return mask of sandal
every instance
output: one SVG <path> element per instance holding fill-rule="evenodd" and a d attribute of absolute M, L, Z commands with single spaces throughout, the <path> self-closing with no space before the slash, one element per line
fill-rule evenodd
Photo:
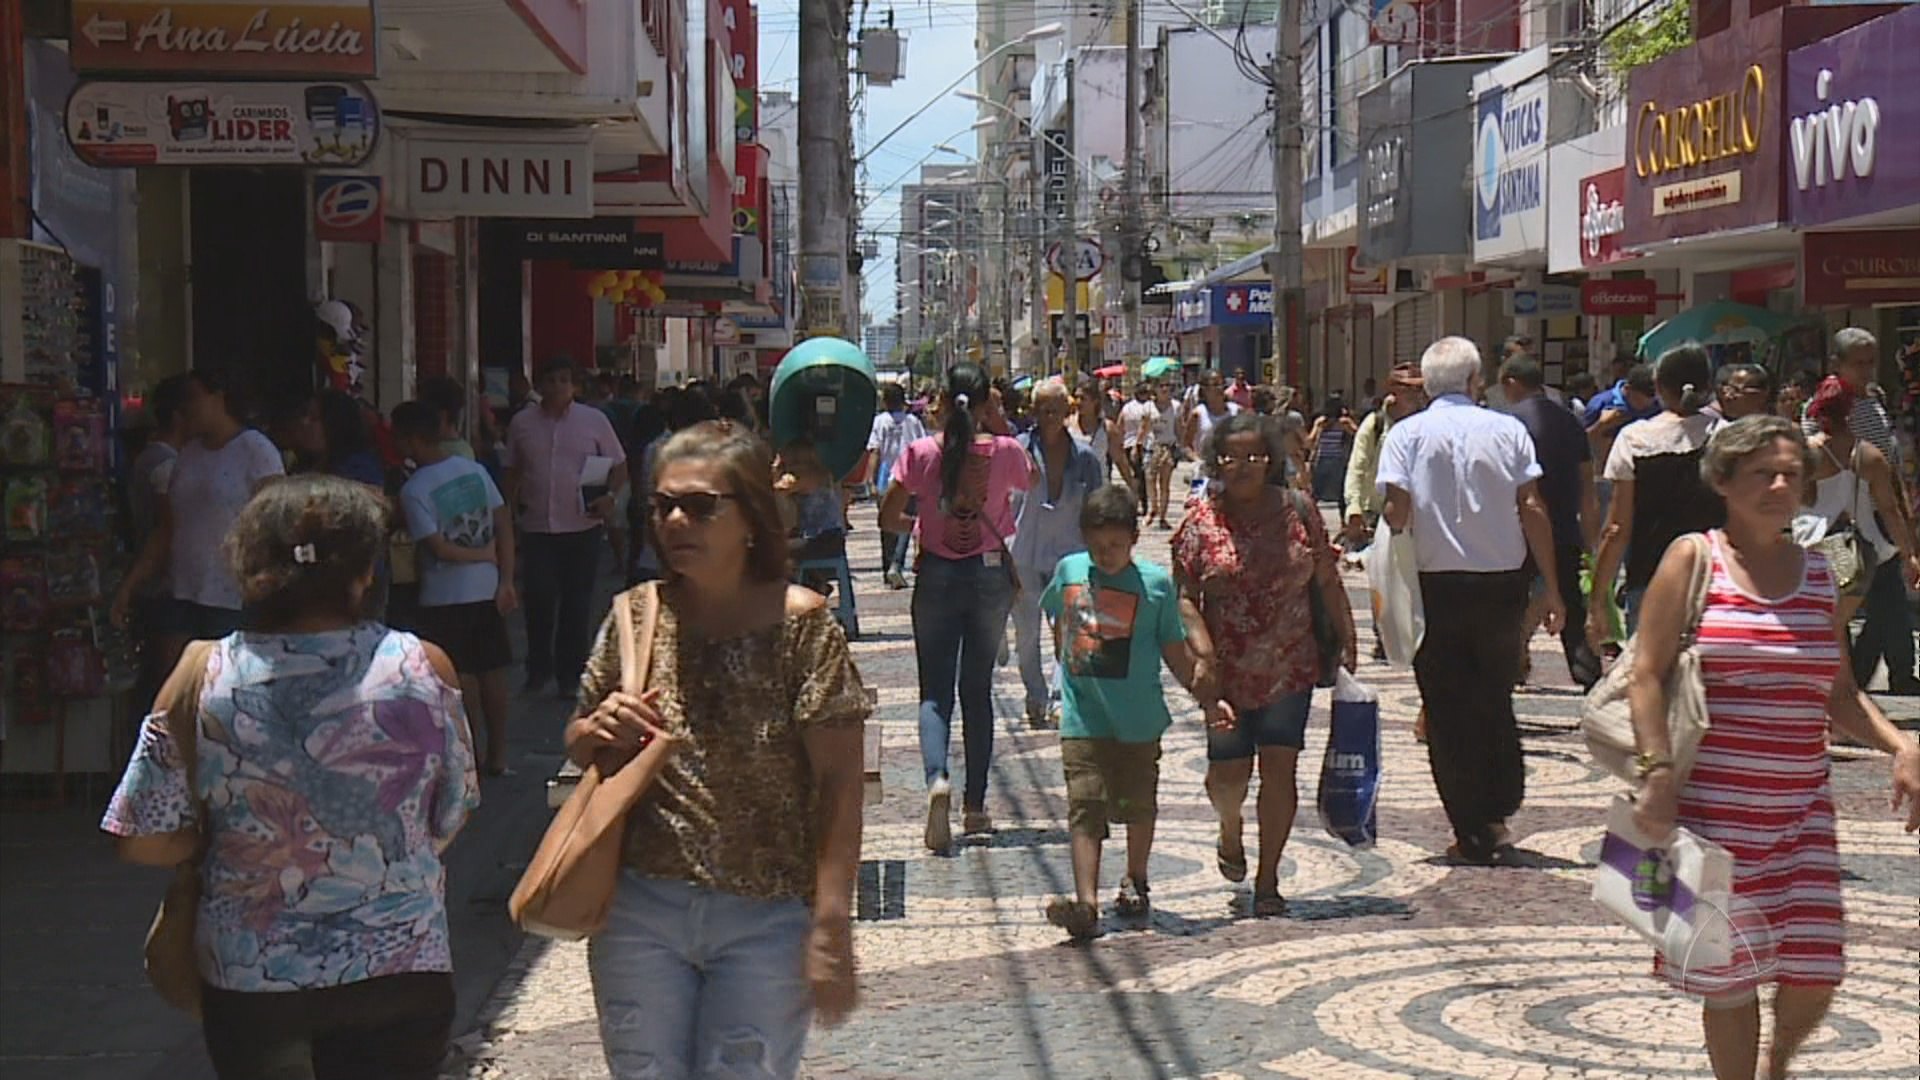
<path fill-rule="evenodd" d="M 1095 905 L 1064 897 L 1056 897 L 1049 901 L 1045 910 L 1046 917 L 1049 923 L 1067 931 L 1070 938 L 1077 941 L 1085 941 L 1097 936 L 1099 931 L 1099 913 Z"/>
<path fill-rule="evenodd" d="M 1124 877 L 1121 882 L 1114 904 L 1116 914 L 1127 918 L 1137 918 L 1146 916 L 1150 911 L 1150 890 L 1145 880 L 1136 881 L 1130 877 Z"/>
<path fill-rule="evenodd" d="M 1281 917 L 1286 914 L 1288 907 L 1286 899 L 1277 892 L 1267 894 L 1255 894 L 1252 903 L 1252 914 L 1257 918 Z"/>
<path fill-rule="evenodd" d="M 1223 841 L 1216 844 L 1217 869 L 1228 882 L 1237 883 L 1244 881 L 1249 871 L 1244 846 L 1238 859 L 1229 859 Z"/>

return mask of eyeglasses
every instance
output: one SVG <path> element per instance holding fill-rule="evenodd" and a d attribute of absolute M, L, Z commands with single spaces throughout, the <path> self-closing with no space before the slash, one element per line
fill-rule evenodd
<path fill-rule="evenodd" d="M 691 521 L 698 523 L 708 522 L 718 515 L 727 501 L 737 499 L 736 495 L 713 492 L 690 492 L 678 495 L 655 491 L 651 497 L 650 509 L 655 521 L 664 522 L 677 510 L 681 512 Z"/>
<path fill-rule="evenodd" d="M 1270 464 L 1271 456 L 1266 453 L 1252 453 L 1243 455 L 1225 454 L 1218 455 L 1215 459 L 1216 465 L 1220 468 L 1230 468 L 1240 464 L 1258 467 L 1264 467 Z"/>

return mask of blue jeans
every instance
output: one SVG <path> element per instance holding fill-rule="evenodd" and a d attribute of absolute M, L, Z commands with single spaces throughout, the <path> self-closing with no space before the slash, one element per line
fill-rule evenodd
<path fill-rule="evenodd" d="M 1913 625 L 1905 587 L 1902 558 L 1896 557 L 1883 562 L 1876 570 L 1862 607 L 1864 620 L 1860 634 L 1853 641 L 1851 654 L 1855 677 L 1859 685 L 1866 686 L 1883 654 L 1888 665 L 1890 684 L 1895 687 L 1911 683 L 1915 676 L 1916 649 Z"/>
<path fill-rule="evenodd" d="M 589 942 L 589 964 L 604 1051 L 613 1080 L 783 1080 L 797 1075 L 812 1015 L 811 991 L 803 967 L 811 916 L 800 900 L 758 900 L 710 890 L 682 881 L 645 878 L 623 870 L 606 927 Z"/>
<path fill-rule="evenodd" d="M 1050 625 L 1040 609 L 1040 597 L 1052 579 L 1052 571 L 1021 566 L 1022 591 L 1011 607 L 1019 669 L 1025 692 L 1025 701 L 1028 711 L 1045 710 L 1060 700 L 1060 672 L 1057 662 L 1050 678 L 1043 667 L 1043 653 L 1050 658 L 1053 653 Z"/>
<path fill-rule="evenodd" d="M 1004 566 L 988 564 L 982 556 L 953 561 L 927 553 L 920 560 L 911 604 L 920 692 L 919 724 L 921 750 L 928 783 L 948 775 L 950 730 L 957 684 L 966 754 L 966 774 L 963 806 L 967 809 L 983 809 L 993 743 L 992 678 L 1012 602 L 1012 588 Z"/>

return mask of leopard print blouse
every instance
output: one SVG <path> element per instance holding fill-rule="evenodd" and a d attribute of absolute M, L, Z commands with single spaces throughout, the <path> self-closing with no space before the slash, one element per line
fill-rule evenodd
<path fill-rule="evenodd" d="M 872 710 L 842 630 L 827 608 L 813 608 L 757 633 L 720 641 L 684 640 L 673 602 L 662 591 L 648 686 L 660 690 L 656 704 L 668 728 L 687 740 L 628 817 L 623 862 L 643 876 L 680 880 L 748 898 L 813 900 L 818 842 L 814 784 L 800 734 L 814 725 L 862 725 Z M 619 649 L 611 613 L 601 630 L 580 687 L 580 709 L 589 711 L 621 684 Z M 643 617 L 637 588 L 614 600 L 632 605 L 635 621 Z"/>

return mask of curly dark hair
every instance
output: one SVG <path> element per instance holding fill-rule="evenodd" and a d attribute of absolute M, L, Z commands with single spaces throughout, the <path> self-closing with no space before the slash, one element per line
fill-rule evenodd
<path fill-rule="evenodd" d="M 272 482 L 258 492 L 239 514 L 225 539 L 224 552 L 259 629 L 272 631 L 306 615 L 335 614 L 352 619 L 360 610 L 352 587 L 370 574 L 387 541 L 390 524 L 387 503 L 366 485 L 332 476 L 309 474 Z"/>

